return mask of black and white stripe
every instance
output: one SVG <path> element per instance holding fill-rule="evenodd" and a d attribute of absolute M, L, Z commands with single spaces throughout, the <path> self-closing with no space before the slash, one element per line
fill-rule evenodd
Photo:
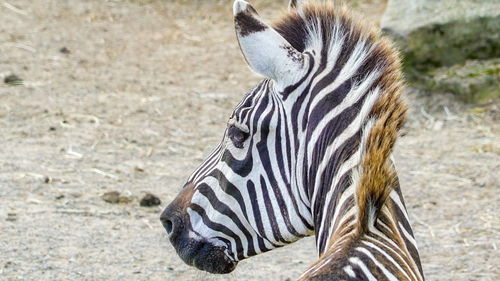
<path fill-rule="evenodd" d="M 187 185 L 194 190 L 186 208 L 192 238 L 227 247 L 226 255 L 236 261 L 291 243 L 303 237 L 315 234 L 319 253 L 326 256 L 311 267 L 304 275 L 306 280 L 335 261 L 339 273 L 347 280 L 379 280 L 382 275 L 388 280 L 423 280 L 417 249 L 399 187 L 394 189 L 369 232 L 354 242 L 350 239 L 356 232 L 355 224 L 357 220 L 356 195 L 365 143 L 376 120 L 371 114 L 373 107 L 384 93 L 383 76 L 389 67 L 386 59 L 380 56 L 378 41 L 371 35 L 363 33 L 341 10 L 336 11 L 328 6 L 307 6 L 295 11 L 296 1 L 292 1 L 292 13 L 273 28 L 261 22 L 253 8 L 243 1 L 237 0 L 234 7 L 238 38 L 244 55 L 253 70 L 267 77 L 247 94 L 235 109 L 230 119 L 222 141 L 190 177 Z M 339 252 L 344 257 L 339 261 Z"/>

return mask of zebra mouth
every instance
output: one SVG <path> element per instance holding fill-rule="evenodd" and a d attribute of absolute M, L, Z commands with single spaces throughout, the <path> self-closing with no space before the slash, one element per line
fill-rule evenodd
<path fill-rule="evenodd" d="M 230 273 L 236 268 L 237 262 L 229 251 L 229 245 L 221 240 L 214 238 L 206 239 L 191 229 L 190 222 L 179 202 L 174 200 L 161 214 L 160 219 L 168 235 L 170 241 L 179 256 L 186 264 L 211 273 L 220 274 Z M 189 192 L 192 190 L 186 187 L 183 192 Z M 183 199 L 182 195 L 180 198 Z"/>
<path fill-rule="evenodd" d="M 217 246 L 207 241 L 200 241 L 190 238 L 182 241 L 171 241 L 175 248 L 178 254 L 185 263 L 196 268 L 210 273 L 219 274 L 224 274 L 232 272 L 236 268 L 237 262 L 232 260 L 226 253 L 226 248 L 222 246 Z"/>

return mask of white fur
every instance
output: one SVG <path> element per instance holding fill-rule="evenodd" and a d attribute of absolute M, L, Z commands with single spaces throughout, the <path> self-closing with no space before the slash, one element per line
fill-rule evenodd
<path fill-rule="evenodd" d="M 276 31 L 271 27 L 263 22 L 256 14 L 248 10 L 252 7 L 247 2 L 240 0 L 235 0 L 233 7 L 233 12 L 236 17 L 240 13 L 244 13 L 252 17 L 266 28 L 260 31 L 247 34 L 242 34 L 237 30 L 241 29 L 236 25 L 237 35 L 241 50 L 248 64 L 253 71 L 277 82 L 276 86 L 278 91 L 285 86 L 295 83 L 304 75 L 307 68 L 307 57 L 295 49 Z"/>
<path fill-rule="evenodd" d="M 372 275 L 370 271 L 364 263 L 363 261 L 356 257 L 353 257 L 349 259 L 349 262 L 354 265 L 358 266 L 365 275 L 366 276 L 368 281 L 377 281 L 377 279 Z"/>
<path fill-rule="evenodd" d="M 353 271 L 352 266 L 348 265 L 350 266 L 346 266 L 342 269 L 352 278 L 355 278 L 356 276 L 355 272 Z"/>
<path fill-rule="evenodd" d="M 366 249 L 362 247 L 357 247 L 356 250 L 364 254 L 370 258 L 375 264 L 378 268 L 379 267 L 385 276 L 390 281 L 398 281 L 398 278 L 397 278 L 380 262 L 375 257 L 371 252 Z"/>

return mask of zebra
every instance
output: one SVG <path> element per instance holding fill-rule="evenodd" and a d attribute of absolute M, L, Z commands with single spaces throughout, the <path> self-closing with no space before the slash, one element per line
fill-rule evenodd
<path fill-rule="evenodd" d="M 407 106 L 402 96 L 404 84 L 398 55 L 389 41 L 370 28 L 355 21 L 345 8 L 326 3 L 303 3 L 291 0 L 288 13 L 273 25 L 266 24 L 250 4 L 242 0 L 234 0 L 233 11 L 237 39 L 243 55 L 250 68 L 265 78 L 247 93 L 231 114 L 222 141 L 191 175 L 181 191 L 162 213 L 160 219 L 174 248 L 185 263 L 207 272 L 223 274 L 234 270 L 239 261 L 294 242 L 306 236 L 314 235 L 319 257 L 298 280 L 424 280 L 419 254 L 406 209 L 391 154 L 399 131 L 405 122 Z"/>

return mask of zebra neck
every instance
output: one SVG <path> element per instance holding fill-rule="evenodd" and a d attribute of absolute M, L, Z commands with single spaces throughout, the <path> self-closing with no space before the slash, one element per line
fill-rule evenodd
<path fill-rule="evenodd" d="M 331 122 L 329 127 L 323 128 L 324 136 L 316 139 L 315 144 L 307 153 L 319 156 L 306 159 L 307 168 L 305 180 L 307 186 L 317 245 L 318 250 L 320 254 L 325 250 L 333 234 L 343 229 L 352 230 L 356 217 L 356 210 L 355 193 L 356 187 L 351 177 L 355 168 L 360 167 L 363 149 L 362 144 L 363 132 L 365 128 L 358 115 L 354 115 L 358 110 L 354 108 L 352 113 L 346 112 L 348 116 L 339 116 L 338 122 Z"/>
<path fill-rule="evenodd" d="M 322 188 L 318 193 L 321 200 L 314 202 L 312 209 L 315 228 L 316 243 L 319 254 L 323 253 L 331 243 L 334 236 L 347 237 L 349 233 L 353 232 L 356 219 L 356 214 L 357 208 L 355 202 L 355 187 L 350 180 L 350 172 L 347 172 L 345 176 L 340 176 L 340 179 L 333 178 L 331 181 L 335 182 L 338 181 L 338 184 L 329 188 Z"/>

